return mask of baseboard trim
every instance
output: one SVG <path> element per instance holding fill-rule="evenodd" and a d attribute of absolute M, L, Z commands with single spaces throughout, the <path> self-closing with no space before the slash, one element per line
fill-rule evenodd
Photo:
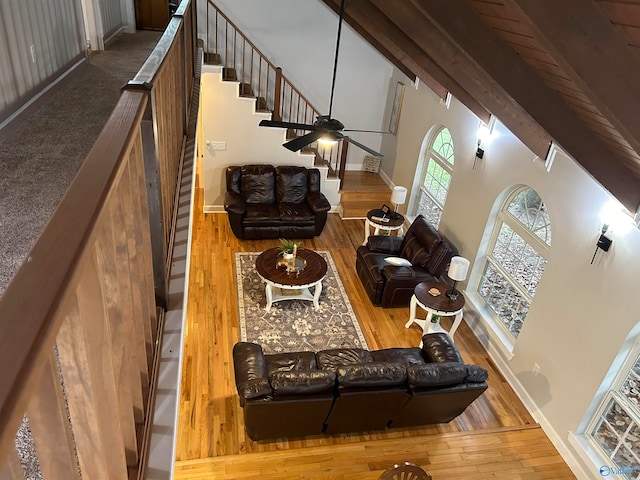
<path fill-rule="evenodd" d="M 582 479 L 589 479 L 593 478 L 585 469 L 583 463 L 570 444 L 569 438 L 565 441 L 537 406 L 535 402 L 521 383 L 510 367 L 511 353 L 501 349 L 496 345 L 502 345 L 501 341 L 488 325 L 480 313 L 468 302 L 464 312 L 464 320 L 481 343 L 500 372 L 512 388 L 527 410 L 542 429 L 577 478 Z"/>
<path fill-rule="evenodd" d="M 39 108 L 65 85 L 69 81 L 75 77 L 80 71 L 80 67 L 85 67 L 88 63 L 88 58 L 85 56 L 74 63 L 55 79 L 48 84 L 2 122 L 0 122 L 0 141 L 2 141 L 18 129 L 29 116 Z"/>

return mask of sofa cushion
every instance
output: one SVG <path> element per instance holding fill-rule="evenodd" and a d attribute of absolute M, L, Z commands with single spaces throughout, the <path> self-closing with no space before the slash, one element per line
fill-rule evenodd
<path fill-rule="evenodd" d="M 308 173 L 306 167 L 292 166 L 280 166 L 275 168 L 277 173 L 276 187 L 277 203 L 288 203 L 297 204 L 305 202 L 308 190 Z"/>
<path fill-rule="evenodd" d="M 316 353 L 316 357 L 319 369 L 335 371 L 338 367 L 342 366 L 372 362 L 373 358 L 370 352 L 367 350 L 359 348 L 344 348 L 340 349 L 334 349 L 324 350 Z"/>
<path fill-rule="evenodd" d="M 278 371 L 288 371 L 311 370 L 317 369 L 315 354 L 315 352 L 303 351 L 301 352 L 297 352 L 265 355 L 265 360 L 269 374 Z"/>
<path fill-rule="evenodd" d="M 413 387 L 440 387 L 454 385 L 463 383 L 467 375 L 467 370 L 466 365 L 455 363 L 441 363 L 437 364 L 433 364 L 415 365 L 407 367 L 407 374 L 409 385 Z"/>
<path fill-rule="evenodd" d="M 276 371 L 270 374 L 269 379 L 275 396 L 284 395 L 306 394 L 328 392 L 334 388 L 336 375 L 334 371 L 312 370 L 299 370 L 295 371 Z"/>
<path fill-rule="evenodd" d="M 311 209 L 309 205 L 305 203 L 278 203 L 279 219 L 286 223 L 307 224 L 311 225 L 315 223 L 315 214 Z"/>
<path fill-rule="evenodd" d="M 268 226 L 279 223 L 280 217 L 278 206 L 274 204 L 245 204 L 246 212 L 243 221 L 243 226 Z"/>
<path fill-rule="evenodd" d="M 466 365 L 467 369 L 467 375 L 465 381 L 469 383 L 478 383 L 486 381 L 488 377 L 488 373 L 486 369 L 478 365 Z"/>
<path fill-rule="evenodd" d="M 273 166 L 267 165 L 250 165 L 243 168 L 241 183 L 241 193 L 246 203 L 267 204 L 274 204 L 276 199 L 275 190 L 275 170 Z"/>
<path fill-rule="evenodd" d="M 367 363 L 338 367 L 336 371 L 338 385 L 343 388 L 358 387 L 384 387 L 401 385 L 405 383 L 407 378 L 407 371 L 404 365 L 399 363 L 387 362 L 372 362 Z"/>
<path fill-rule="evenodd" d="M 414 265 L 426 268 L 432 255 L 437 247 L 443 240 L 440 234 L 427 220 L 422 217 L 418 217 L 412 224 L 403 241 L 400 256 L 408 259 Z"/>
<path fill-rule="evenodd" d="M 375 362 L 395 362 L 406 366 L 411 365 L 420 365 L 426 363 L 420 348 L 416 347 L 410 348 L 391 348 L 373 351 L 371 353 Z"/>

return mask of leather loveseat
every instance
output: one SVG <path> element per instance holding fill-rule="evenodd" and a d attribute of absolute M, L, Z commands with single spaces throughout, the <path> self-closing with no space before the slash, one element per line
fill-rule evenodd
<path fill-rule="evenodd" d="M 233 355 L 236 384 L 248 437 L 255 440 L 367 431 L 448 422 L 460 414 L 487 389 L 487 371 L 481 366 L 465 364 L 454 344 L 445 333 L 437 333 L 424 335 L 422 348 L 393 348 L 371 351 L 358 348 L 347 348 L 326 350 L 315 353 L 310 351 L 264 355 L 261 345 L 240 341 L 234 346 Z"/>
<path fill-rule="evenodd" d="M 331 207 L 327 199 L 320 191 L 320 174 L 318 169 L 298 166 L 275 166 L 258 164 L 260 165 L 229 166 L 226 171 L 226 189 L 224 207 L 227 212 L 231 228 L 236 237 L 242 239 L 301 238 L 312 238 L 321 234 L 327 219 L 327 214 Z"/>
<path fill-rule="evenodd" d="M 382 236 L 378 235 L 369 237 L 366 245 L 358 247 L 356 253 L 356 271 L 373 305 L 385 307 L 408 307 L 416 285 L 421 282 L 437 280 L 448 268 L 451 258 L 458 254 L 457 249 L 448 239 L 433 227 L 425 217 L 418 215 L 403 237 Z M 403 258 L 411 264 L 404 266 L 391 264 L 386 259 L 390 257 Z"/>

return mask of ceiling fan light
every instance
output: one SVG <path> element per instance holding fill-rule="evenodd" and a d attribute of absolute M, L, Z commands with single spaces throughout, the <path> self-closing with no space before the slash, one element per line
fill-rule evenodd
<path fill-rule="evenodd" d="M 318 140 L 318 142 L 322 145 L 326 147 L 330 147 L 335 145 L 338 143 L 338 139 L 335 138 L 330 136 L 326 136 L 328 137 L 323 137 Z"/>

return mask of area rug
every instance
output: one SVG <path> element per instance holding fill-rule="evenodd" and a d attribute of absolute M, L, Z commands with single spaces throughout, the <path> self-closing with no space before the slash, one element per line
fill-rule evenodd
<path fill-rule="evenodd" d="M 367 343 L 347 296 L 330 253 L 326 251 L 316 251 L 326 260 L 328 268 L 319 302 L 319 310 L 314 309 L 312 302 L 300 300 L 289 300 L 273 303 L 269 312 L 265 311 L 266 300 L 264 283 L 256 272 L 255 261 L 260 252 L 239 252 L 235 254 L 241 340 L 261 344 L 265 353 L 276 353 L 308 350 L 317 351 L 333 348 L 354 347 L 367 348 Z"/>

